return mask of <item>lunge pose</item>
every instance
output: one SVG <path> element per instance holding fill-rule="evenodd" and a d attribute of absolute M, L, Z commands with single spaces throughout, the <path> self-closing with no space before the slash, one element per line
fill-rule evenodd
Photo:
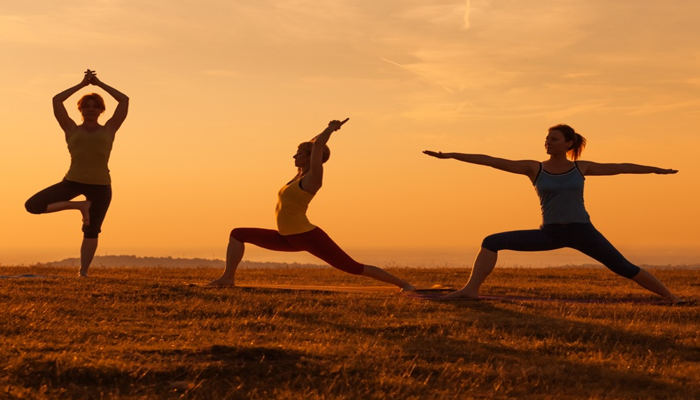
<path fill-rule="evenodd" d="M 650 273 L 629 262 L 592 224 L 584 205 L 583 193 L 585 176 L 627 174 L 676 174 L 677 170 L 625 163 L 620 164 L 598 163 L 587 161 L 578 161 L 587 141 L 567 125 L 556 125 L 549 129 L 545 141 L 545 149 L 550 158 L 542 162 L 527 160 L 515 161 L 483 155 L 424 151 L 427 155 L 443 159 L 451 158 L 464 162 L 488 166 L 508 172 L 528 176 L 532 182 L 540 199 L 542 214 L 542 224 L 540 229 L 507 232 L 490 235 L 484 239 L 467 284 L 461 289 L 442 298 L 477 298 L 481 284 L 493 270 L 496 264 L 498 251 L 503 250 L 528 251 L 542 251 L 568 247 L 576 249 L 598 261 L 617 274 L 630 279 L 646 289 L 663 297 L 673 303 L 682 302 Z"/>
<path fill-rule="evenodd" d="M 297 173 L 291 181 L 282 187 L 278 194 L 278 202 L 276 210 L 277 230 L 254 228 L 234 228 L 230 235 L 226 259 L 226 269 L 221 277 L 209 283 L 210 286 L 234 286 L 234 278 L 236 270 L 244 254 L 244 244 L 248 243 L 271 250 L 293 252 L 306 251 L 319 258 L 337 269 L 352 274 L 365 276 L 397 286 L 404 291 L 415 290 L 412 285 L 377 267 L 359 263 L 347 254 L 320 228 L 310 223 L 306 215 L 308 205 L 322 186 L 323 182 L 323 164 L 330 158 L 330 150 L 326 144 L 334 132 L 341 128 L 345 121 L 331 121 L 326 129 L 309 142 L 300 143 L 294 157 Z"/>
<path fill-rule="evenodd" d="M 108 167 L 108 163 L 115 135 L 127 116 L 129 100 L 127 96 L 98 79 L 94 71 L 87 70 L 80 83 L 57 94 L 53 99 L 53 108 L 55 117 L 64 132 L 71 159 L 69 170 L 62 181 L 39 192 L 30 198 L 25 205 L 27 211 L 33 214 L 49 213 L 66 210 L 79 210 L 82 216 L 82 230 L 84 234 L 80 252 L 81 260 L 79 275 L 86 277 L 98 244 L 98 236 L 112 197 L 111 180 Z M 113 115 L 103 126 L 97 120 L 105 110 L 104 100 L 98 93 L 85 94 L 78 102 L 78 107 L 83 119 L 82 123 L 78 124 L 70 118 L 64 104 L 67 99 L 81 89 L 90 85 L 97 86 L 113 97 L 118 103 Z M 85 200 L 72 200 L 79 195 L 85 196 Z"/>

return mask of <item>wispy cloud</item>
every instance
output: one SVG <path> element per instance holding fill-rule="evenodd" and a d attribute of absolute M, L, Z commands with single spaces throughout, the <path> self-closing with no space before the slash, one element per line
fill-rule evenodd
<path fill-rule="evenodd" d="M 431 81 L 432 82 L 425 74 L 414 69 L 400 64 L 385 58 L 380 59 L 384 61 L 416 75 L 419 76 L 425 80 Z M 437 85 L 439 86 L 446 91 L 451 94 L 455 92 L 454 91 L 445 86 L 441 85 Z"/>
<path fill-rule="evenodd" d="M 466 0 L 464 15 L 463 20 L 463 24 L 461 28 L 464 30 L 468 30 L 469 29 L 471 25 L 470 18 L 471 7 L 470 0 Z"/>
<path fill-rule="evenodd" d="M 203 75 L 219 77 L 240 77 L 244 76 L 240 72 L 232 70 L 206 70 L 202 71 Z"/>

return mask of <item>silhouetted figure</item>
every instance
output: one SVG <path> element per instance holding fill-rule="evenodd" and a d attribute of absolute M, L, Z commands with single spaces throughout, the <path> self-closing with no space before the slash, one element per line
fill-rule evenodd
<path fill-rule="evenodd" d="M 111 180 L 108 167 L 108 163 L 115 134 L 127 116 L 129 100 L 127 96 L 99 80 L 93 71 L 87 70 L 82 81 L 78 84 L 54 96 L 53 101 L 54 115 L 64 132 L 71 158 L 69 170 L 62 181 L 41 191 L 30 198 L 25 205 L 27 211 L 33 214 L 49 213 L 66 210 L 79 210 L 82 215 L 82 229 L 84 236 L 81 247 L 81 264 L 79 275 L 86 277 L 98 244 L 98 236 L 112 198 Z M 68 115 L 64 103 L 72 94 L 89 85 L 94 85 L 101 88 L 113 97 L 118 103 L 113 116 L 103 125 L 99 124 L 98 119 L 105 110 L 105 102 L 99 94 L 93 93 L 85 95 L 77 102 L 83 121 L 78 125 Z M 86 196 L 84 201 L 71 201 L 80 194 Z"/>
<path fill-rule="evenodd" d="M 322 186 L 323 180 L 323 164 L 330 158 L 330 150 L 326 144 L 330 138 L 331 134 L 340 128 L 344 122 L 332 120 L 326 129 L 309 142 L 300 143 L 294 157 L 297 175 L 279 191 L 276 213 L 278 230 L 254 228 L 237 228 L 232 230 L 229 240 L 226 259 L 226 269 L 221 277 L 209 283 L 210 286 L 234 286 L 234 278 L 236 270 L 244 254 L 244 243 L 250 243 L 269 250 L 293 252 L 306 251 L 338 269 L 351 274 L 361 275 L 398 286 L 402 291 L 411 291 L 415 288 L 408 283 L 375 266 L 363 265 L 350 257 L 320 228 L 310 223 L 306 215 L 308 205 Z"/>
<path fill-rule="evenodd" d="M 496 265 L 498 250 L 529 251 L 543 251 L 567 247 L 576 249 L 600 262 L 616 274 L 631 279 L 641 286 L 665 298 L 671 303 L 682 302 L 650 273 L 629 262 L 592 224 L 584 205 L 583 193 L 585 176 L 594 175 L 638 174 L 676 174 L 677 170 L 625 163 L 621 164 L 598 163 L 587 161 L 577 161 L 587 141 L 567 125 L 557 125 L 549 129 L 545 142 L 545 146 L 549 159 L 543 162 L 528 160 L 515 161 L 483 155 L 424 151 L 428 155 L 443 159 L 451 158 L 469 163 L 489 166 L 504 171 L 528 176 L 532 182 L 540 199 L 542 214 L 542 224 L 540 229 L 498 233 L 485 238 L 472 270 L 468 283 L 462 289 L 441 298 L 477 298 L 480 286 Z"/>

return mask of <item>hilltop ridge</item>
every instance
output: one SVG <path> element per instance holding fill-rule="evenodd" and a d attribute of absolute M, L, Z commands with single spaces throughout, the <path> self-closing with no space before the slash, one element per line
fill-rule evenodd
<path fill-rule="evenodd" d="M 192 258 L 154 257 L 143 257 L 132 255 L 108 255 L 106 256 L 95 256 L 92 266 L 115 267 L 178 267 L 182 268 L 187 267 L 212 267 L 225 268 L 225 260 L 215 259 Z M 325 265 L 313 264 L 267 262 L 244 261 L 243 260 L 238 268 L 320 268 Z M 79 258 L 67 258 L 62 260 L 40 263 L 40 265 L 56 267 L 57 266 L 78 266 L 80 262 Z"/>

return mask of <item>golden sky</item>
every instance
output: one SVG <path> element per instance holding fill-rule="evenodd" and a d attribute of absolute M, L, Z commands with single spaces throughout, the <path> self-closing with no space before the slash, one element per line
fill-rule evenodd
<path fill-rule="evenodd" d="M 540 218 L 537 197 L 528 178 L 451 160 L 436 160 L 420 153 L 425 149 L 486 154 L 515 159 L 546 159 L 543 143 L 548 126 L 569 123 L 590 141 L 582 159 L 604 162 L 631 162 L 681 170 L 676 176 L 630 175 L 587 178 L 586 203 L 594 224 L 634 262 L 645 263 L 644 255 L 655 255 L 654 264 L 700 262 L 700 210 L 700 170 L 698 125 L 700 118 L 700 1 L 680 0 L 669 3 L 646 0 L 536 1 L 275 0 L 197 1 L 38 0 L 0 4 L 0 52 L 3 56 L 0 98 L 2 148 L 0 184 L 0 264 L 32 263 L 76 256 L 82 235 L 77 211 L 38 216 L 27 214 L 22 205 L 34 193 L 61 180 L 69 165 L 69 153 L 51 108 L 51 96 L 79 82 L 87 68 L 131 98 L 129 116 L 117 135 L 111 161 L 114 195 L 96 254 L 223 258 L 229 230 L 237 226 L 274 227 L 276 192 L 295 172 L 292 158 L 297 144 L 318 134 L 331 119 L 351 119 L 330 141 L 333 156 L 327 165 L 324 186 L 312 203 L 308 217 L 362 262 L 468 263 L 485 235 L 506 230 L 537 228 Z M 262 260 L 313 260 L 251 249 L 246 258 Z M 75 104 L 83 90 L 65 103 L 74 119 L 80 120 Z M 116 105 L 107 95 L 108 116 Z"/>

